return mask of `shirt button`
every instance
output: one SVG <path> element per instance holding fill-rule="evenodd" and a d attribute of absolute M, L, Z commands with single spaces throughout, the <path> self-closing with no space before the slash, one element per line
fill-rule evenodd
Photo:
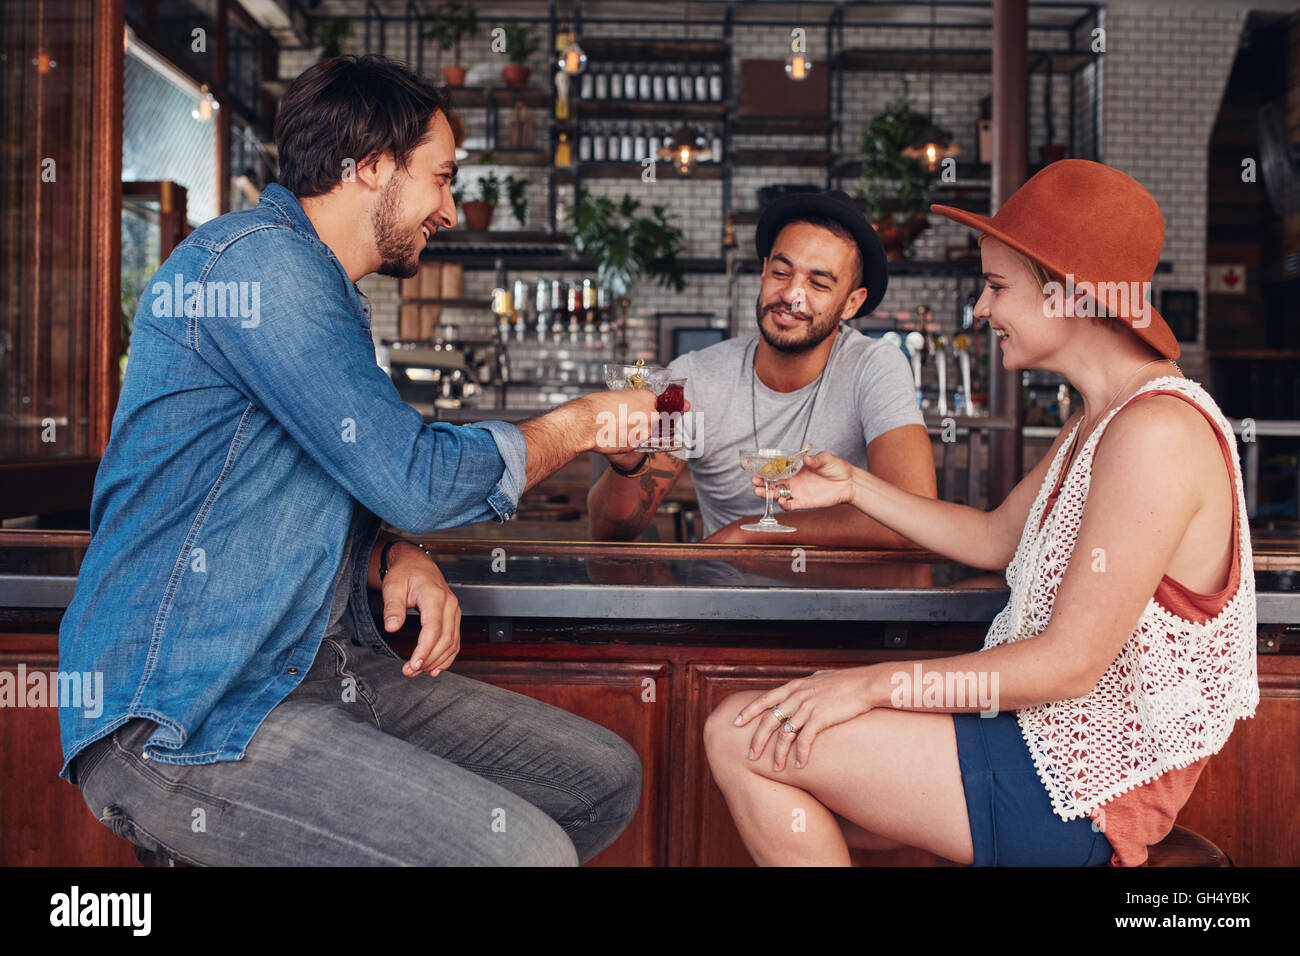
<path fill-rule="evenodd" d="M 298 673 L 298 669 L 295 667 L 288 668 L 288 673 L 292 675 Z"/>

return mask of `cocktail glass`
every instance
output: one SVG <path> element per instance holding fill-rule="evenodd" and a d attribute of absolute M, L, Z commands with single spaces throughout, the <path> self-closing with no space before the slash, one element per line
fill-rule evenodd
<path fill-rule="evenodd" d="M 640 364 L 605 363 L 604 368 L 604 381 L 610 390 L 653 388 L 657 394 L 663 391 L 669 381 L 670 373 L 668 369 L 660 366 Z"/>
<path fill-rule="evenodd" d="M 656 410 L 659 414 L 658 424 L 666 429 L 653 428 L 651 437 L 638 446 L 641 450 L 660 452 L 676 452 L 687 448 L 682 430 L 677 427 L 681 422 L 681 414 L 685 408 L 684 389 L 686 382 L 685 378 L 666 380 L 652 378 L 648 386 L 657 394 Z"/>
<path fill-rule="evenodd" d="M 757 532 L 795 532 L 796 528 L 779 523 L 773 515 L 773 483 L 790 478 L 802 469 L 803 453 L 767 448 L 754 449 L 741 449 L 740 454 L 741 467 L 750 475 L 756 475 L 764 479 L 766 494 L 766 512 L 758 522 L 741 525 L 741 530 Z"/>

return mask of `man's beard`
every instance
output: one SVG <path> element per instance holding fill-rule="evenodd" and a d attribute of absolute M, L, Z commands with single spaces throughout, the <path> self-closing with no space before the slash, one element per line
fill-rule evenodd
<path fill-rule="evenodd" d="M 411 278 L 419 272 L 419 251 L 412 251 L 410 238 L 401 229 L 399 210 L 400 200 L 398 185 L 399 176 L 395 175 L 382 191 L 378 202 L 372 214 L 372 221 L 377 249 L 382 261 L 377 271 L 382 275 L 400 278 Z"/>
<path fill-rule="evenodd" d="M 756 318 L 760 333 L 767 344 L 778 351 L 789 354 L 799 354 L 812 350 L 838 329 L 840 315 L 847 300 L 847 296 L 831 309 L 821 314 L 812 314 L 808 320 L 809 324 L 806 338 L 798 340 L 782 339 L 769 332 L 762 320 L 766 312 L 786 309 L 786 305 L 781 299 L 764 309 L 759 298 L 756 302 Z M 822 325 L 822 315 L 836 318 L 827 319 Z"/>

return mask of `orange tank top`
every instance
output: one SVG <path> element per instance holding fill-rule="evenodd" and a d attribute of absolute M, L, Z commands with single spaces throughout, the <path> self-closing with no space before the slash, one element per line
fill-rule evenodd
<path fill-rule="evenodd" d="M 1181 768 L 1171 770 L 1148 782 L 1122 794 L 1090 814 L 1096 828 L 1105 834 L 1114 849 L 1111 866 L 1141 866 L 1147 863 L 1148 848 L 1164 839 L 1172 829 L 1178 813 L 1189 798 L 1207 761 L 1208 756 Z M 1205 622 L 1219 614 L 1236 591 L 1242 571 L 1236 543 L 1239 517 L 1234 499 L 1231 539 L 1234 543 L 1227 584 L 1220 591 L 1210 594 L 1193 591 L 1165 574 L 1157 587 L 1153 598 L 1174 614 L 1192 621 Z M 1170 394 L 1189 402 L 1209 420 L 1208 414 L 1179 391 L 1153 390 L 1134 397 L 1122 407 L 1155 395 Z M 1045 522 L 1061 490 L 1068 468 L 1062 468 L 1056 486 L 1049 495 L 1043 516 Z M 1230 454 L 1222 435 L 1216 426 L 1214 431 L 1231 478 L 1233 472 Z"/>

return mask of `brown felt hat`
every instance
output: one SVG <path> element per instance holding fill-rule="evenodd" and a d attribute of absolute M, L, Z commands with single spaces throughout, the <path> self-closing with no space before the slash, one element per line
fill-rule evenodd
<path fill-rule="evenodd" d="M 993 237 L 1043 266 L 1068 292 L 1070 285 L 1093 298 L 1097 315 L 1109 315 L 1127 324 L 1135 334 L 1166 358 L 1178 358 L 1181 348 L 1161 314 L 1144 298 L 1163 246 L 1164 222 L 1159 207 L 1147 190 L 1125 172 L 1088 160 L 1066 159 L 1047 165 L 1010 196 L 992 218 L 943 205 L 932 205 L 930 210 Z"/>

